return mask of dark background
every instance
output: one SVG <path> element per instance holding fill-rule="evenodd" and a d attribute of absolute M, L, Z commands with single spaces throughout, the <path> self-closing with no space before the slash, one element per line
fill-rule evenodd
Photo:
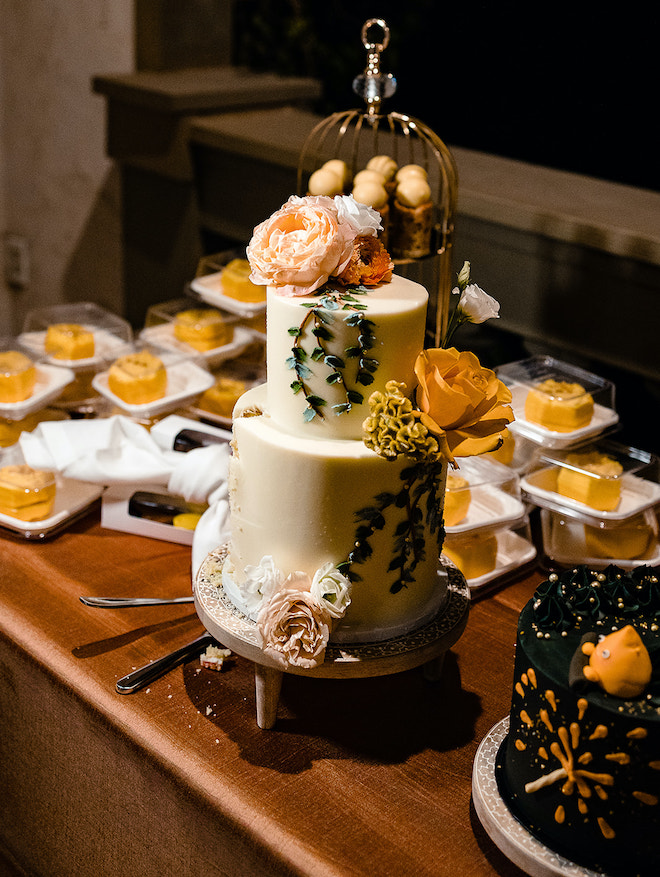
<path fill-rule="evenodd" d="M 235 0 L 235 62 L 257 69 L 317 77 L 323 84 L 323 97 L 316 108 L 323 115 L 364 105 L 351 89 L 352 79 L 365 69 L 366 55 L 360 36 L 363 23 L 370 18 L 384 18 L 390 29 L 390 45 L 382 56 L 381 71 L 397 76 L 397 94 L 383 104 L 383 110 L 408 113 L 427 123 L 447 143 L 660 192 L 658 129 L 658 29 L 660 14 L 656 5 L 634 2 L 611 4 L 577 1 L 570 3 L 475 2 L 467 0 L 444 3 L 431 0 L 343 0 Z"/>

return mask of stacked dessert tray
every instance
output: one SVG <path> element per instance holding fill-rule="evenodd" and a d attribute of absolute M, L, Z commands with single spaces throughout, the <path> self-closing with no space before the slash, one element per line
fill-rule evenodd
<path fill-rule="evenodd" d="M 626 570 L 644 564 L 653 566 L 660 563 L 657 511 L 660 503 L 657 457 L 652 453 L 620 444 L 614 437 L 620 419 L 615 409 L 613 384 L 596 375 L 548 356 L 536 356 L 499 367 L 498 376 L 510 388 L 515 419 L 508 427 L 516 447 L 509 465 L 518 473 L 522 500 L 529 510 L 540 509 L 540 548 L 544 565 L 549 567 L 585 564 L 594 569 L 602 569 L 612 563 Z M 577 386 L 593 400 L 593 413 L 588 422 L 559 430 L 529 419 L 528 394 L 544 380 Z"/>
<path fill-rule="evenodd" d="M 252 661 L 255 667 L 256 711 L 257 725 L 263 729 L 272 728 L 276 722 L 278 701 L 284 673 L 325 678 L 364 678 L 392 674 L 423 666 L 427 679 L 439 679 L 445 654 L 458 640 L 466 627 L 469 610 L 470 596 L 464 575 L 449 562 L 442 562 L 439 574 L 447 579 L 447 598 L 433 619 L 410 631 L 390 639 L 374 642 L 332 644 L 331 640 L 322 663 L 311 670 L 288 664 L 285 669 L 263 651 L 255 622 L 240 611 L 225 593 L 222 585 L 221 568 L 227 556 L 227 547 L 223 546 L 208 554 L 200 566 L 193 585 L 194 602 L 200 619 L 207 630 L 216 639 L 237 654 Z"/>
<path fill-rule="evenodd" d="M 460 459 L 458 468 L 448 475 L 445 499 L 445 540 L 442 553 L 464 573 L 471 595 L 475 598 L 502 584 L 509 577 L 534 563 L 536 558 L 536 549 L 532 541 L 528 511 L 522 498 L 518 472 L 487 454 L 480 457 Z"/>

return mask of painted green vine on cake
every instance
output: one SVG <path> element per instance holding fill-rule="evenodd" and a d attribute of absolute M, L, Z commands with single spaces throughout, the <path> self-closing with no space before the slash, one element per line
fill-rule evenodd
<path fill-rule="evenodd" d="M 396 594 L 414 580 L 414 571 L 418 563 L 426 559 L 425 524 L 437 538 L 438 556 L 444 540 L 444 530 L 441 513 L 444 484 L 444 469 L 442 461 L 421 460 L 413 463 L 401 472 L 401 488 L 398 493 L 382 492 L 375 497 L 374 505 L 363 508 L 356 512 L 355 546 L 350 553 L 346 562 L 338 566 L 354 582 L 362 580 L 354 566 L 368 560 L 373 551 L 370 540 L 375 532 L 385 528 L 387 509 L 403 509 L 405 514 L 395 529 L 392 547 L 392 556 L 388 569 L 397 575 L 390 588 L 391 593 Z"/>
<path fill-rule="evenodd" d="M 311 391 L 308 381 L 313 374 L 313 363 L 322 363 L 330 370 L 325 380 L 328 384 L 342 386 L 344 391 L 344 400 L 332 406 L 332 412 L 337 415 L 349 412 L 354 404 L 363 404 L 364 396 L 358 388 L 348 386 L 346 379 L 347 360 L 357 360 L 356 386 L 367 387 L 372 383 L 379 363 L 369 352 L 375 344 L 374 323 L 365 316 L 366 307 L 355 295 L 364 295 L 368 290 L 362 286 L 339 290 L 326 287 L 315 294 L 319 302 L 306 302 L 300 305 L 308 310 L 300 325 L 289 328 L 288 332 L 295 339 L 287 365 L 296 375 L 290 386 L 294 394 L 303 393 L 307 404 L 303 414 L 304 420 L 309 421 L 318 416 L 323 420 L 327 401 L 321 396 Z M 343 357 L 328 351 L 327 344 L 335 338 L 332 329 L 333 323 L 343 312 L 345 324 L 355 330 L 355 343 L 345 349 Z M 311 352 L 306 351 L 301 342 L 308 327 L 316 342 Z"/>

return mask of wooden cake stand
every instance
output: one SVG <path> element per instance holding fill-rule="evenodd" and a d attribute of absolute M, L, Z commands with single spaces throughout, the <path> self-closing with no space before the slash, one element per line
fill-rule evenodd
<path fill-rule="evenodd" d="M 257 724 L 262 729 L 272 728 L 276 722 L 279 697 L 284 673 L 325 678 L 361 678 L 392 674 L 424 665 L 425 676 L 433 681 L 440 677 L 445 653 L 457 642 L 466 627 L 470 600 L 469 589 L 463 576 L 456 568 L 442 561 L 442 566 L 448 577 L 448 598 L 435 618 L 410 633 L 380 642 L 328 644 L 323 664 L 310 670 L 289 665 L 285 669 L 262 651 L 256 624 L 233 605 L 222 588 L 220 572 L 227 548 L 222 547 L 210 553 L 200 566 L 193 587 L 195 606 L 200 619 L 209 633 L 218 641 L 238 655 L 254 662 Z"/>

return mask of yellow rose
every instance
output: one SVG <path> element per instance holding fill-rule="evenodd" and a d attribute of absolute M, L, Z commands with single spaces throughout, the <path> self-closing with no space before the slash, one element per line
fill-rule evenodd
<path fill-rule="evenodd" d="M 464 457 L 478 455 L 495 449 L 501 441 L 501 433 L 514 418 L 510 405 L 511 393 L 492 370 L 482 367 L 477 357 L 472 352 L 459 352 L 456 348 L 424 350 L 416 359 L 415 370 L 418 381 L 415 400 L 422 413 L 422 421 L 437 438 L 442 452 L 449 462 L 454 462 L 454 456 Z"/>

